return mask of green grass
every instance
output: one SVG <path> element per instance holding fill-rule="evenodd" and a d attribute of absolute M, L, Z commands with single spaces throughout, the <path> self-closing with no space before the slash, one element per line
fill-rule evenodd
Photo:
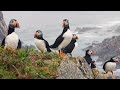
<path fill-rule="evenodd" d="M 52 53 L 41 53 L 35 50 L 31 49 L 27 50 L 23 49 L 14 51 L 10 49 L 4 50 L 4 49 L 0 47 L 0 79 L 55 79 L 58 75 L 57 69 L 59 66 L 62 59 L 56 54 Z"/>

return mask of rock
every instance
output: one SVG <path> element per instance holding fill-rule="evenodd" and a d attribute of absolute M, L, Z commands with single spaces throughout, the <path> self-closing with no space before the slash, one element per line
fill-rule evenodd
<path fill-rule="evenodd" d="M 7 27 L 5 22 L 3 16 L 2 12 L 0 10 L 0 44 L 3 39 L 7 34 Z"/>
<path fill-rule="evenodd" d="M 116 76 L 109 73 L 105 74 L 107 73 L 100 73 L 98 69 L 97 68 L 93 68 L 92 71 L 95 79 L 117 79 L 117 77 Z"/>
<path fill-rule="evenodd" d="M 113 75 L 110 73 L 105 74 L 107 73 L 102 73 L 98 70 L 100 69 L 95 68 L 91 69 L 84 58 L 80 57 L 77 57 L 75 61 L 74 62 L 70 60 L 63 60 L 60 65 L 58 69 L 59 75 L 58 73 L 58 77 L 55 79 L 119 79 L 120 77 L 115 75 Z"/>
<path fill-rule="evenodd" d="M 59 69 L 58 67 L 59 77 L 56 79 L 94 79 L 94 77 L 91 69 L 87 63 L 86 60 L 80 57 L 77 57 L 76 59 L 76 63 L 72 61 L 68 60 L 63 60 L 61 63 Z"/>
<path fill-rule="evenodd" d="M 109 73 L 107 74 L 103 73 L 99 73 L 101 72 L 96 68 L 91 70 L 91 69 L 84 58 L 80 57 L 77 57 L 76 59 L 76 63 L 72 61 L 68 60 L 63 60 L 60 65 L 60 67 L 58 69 L 59 74 L 57 79 L 119 79 L 120 77 L 113 75 Z"/>
<path fill-rule="evenodd" d="M 92 45 L 98 45 L 100 43 L 98 41 L 94 41 L 93 40 Z"/>
<path fill-rule="evenodd" d="M 83 75 L 79 69 L 74 62 L 66 60 L 64 61 L 62 61 L 62 62 L 58 71 L 59 71 L 60 74 L 58 78 L 56 79 L 85 79 L 84 75 Z"/>

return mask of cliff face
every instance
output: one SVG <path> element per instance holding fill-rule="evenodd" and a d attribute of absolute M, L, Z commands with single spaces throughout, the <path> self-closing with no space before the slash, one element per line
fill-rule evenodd
<path fill-rule="evenodd" d="M 86 61 L 86 60 L 81 57 L 77 57 L 75 61 L 75 62 L 68 60 L 63 60 L 61 63 L 59 69 L 58 67 L 59 77 L 56 79 L 94 79 L 94 76 L 91 69 L 88 65 Z"/>
<path fill-rule="evenodd" d="M 0 44 L 2 40 L 4 37 L 5 37 L 7 32 L 5 31 L 7 31 L 7 27 L 3 17 L 3 14 L 0 10 Z"/>
<path fill-rule="evenodd" d="M 77 58 L 73 60 L 75 61 L 69 60 L 62 60 L 58 69 L 58 74 L 59 72 L 57 79 L 119 79 L 120 77 L 116 77 L 116 75 L 112 75 L 108 73 L 109 74 L 100 73 L 98 69 L 96 68 L 91 69 L 89 65 L 87 63 L 85 59 L 81 57 L 77 57 Z"/>

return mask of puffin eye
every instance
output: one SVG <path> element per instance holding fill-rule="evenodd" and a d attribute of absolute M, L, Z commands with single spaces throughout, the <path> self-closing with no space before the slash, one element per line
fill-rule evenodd
<path fill-rule="evenodd" d="M 88 54 L 92 54 L 92 50 L 91 49 L 88 53 Z"/>

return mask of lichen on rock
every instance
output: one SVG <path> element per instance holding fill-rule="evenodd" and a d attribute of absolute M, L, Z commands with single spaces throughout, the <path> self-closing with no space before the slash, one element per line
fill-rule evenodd
<path fill-rule="evenodd" d="M 87 63 L 84 58 L 80 57 L 77 57 L 76 59 L 77 63 L 74 62 L 69 60 L 63 60 L 61 63 L 59 69 L 58 67 L 59 77 L 56 79 L 93 79 L 94 78 L 93 75 L 92 71 Z"/>

